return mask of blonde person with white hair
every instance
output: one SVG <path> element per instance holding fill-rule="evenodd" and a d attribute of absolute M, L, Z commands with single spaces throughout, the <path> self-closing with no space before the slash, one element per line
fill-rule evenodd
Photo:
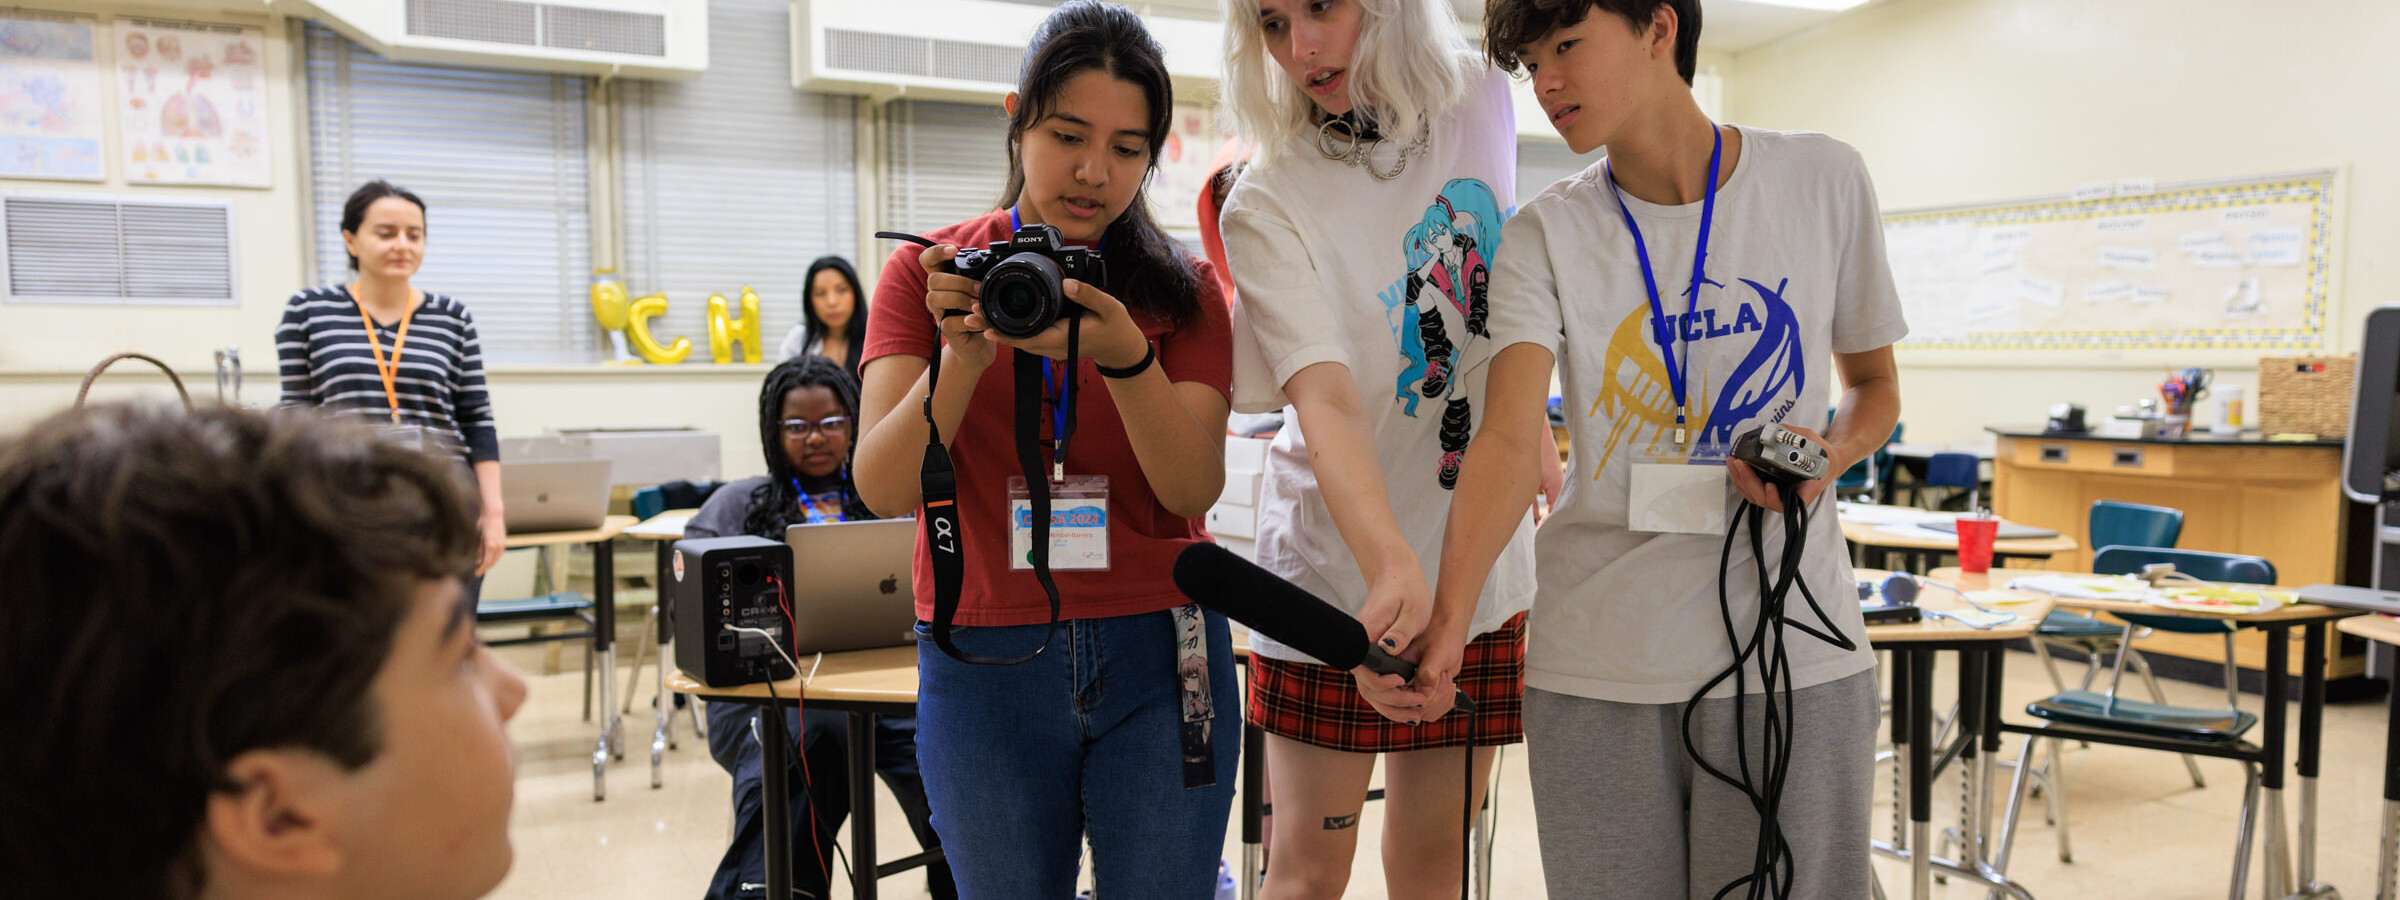
<path fill-rule="evenodd" d="M 1226 201 L 1219 223 L 1238 292 L 1235 329 L 1235 408 L 1248 413 L 1295 408 L 1269 453 L 1257 545 L 1259 564 L 1358 617 L 1383 648 L 1420 665 L 1415 680 L 1336 669 L 1257 635 L 1248 717 L 1268 732 L 1266 757 L 1276 816 L 1264 897 L 1339 898 L 1347 887 L 1360 814 L 1379 753 L 1385 765 L 1384 869 L 1391 898 L 1442 897 L 1458 892 L 1464 805 L 1481 802 L 1495 746 L 1519 742 L 1524 613 L 1533 601 L 1532 522 L 1519 522 L 1480 598 L 1437 607 L 1430 588 L 1459 462 L 1481 412 L 1487 279 L 1514 196 L 1514 127 L 1507 82 L 1468 45 L 1443 0 L 1222 0 L 1229 34 L 1225 93 L 1241 133 L 1259 149 Z M 1561 477 L 1554 446 L 1549 459 L 1525 459 L 1554 493 Z M 1451 714 L 1456 690 L 1472 698 L 1476 710 Z"/>

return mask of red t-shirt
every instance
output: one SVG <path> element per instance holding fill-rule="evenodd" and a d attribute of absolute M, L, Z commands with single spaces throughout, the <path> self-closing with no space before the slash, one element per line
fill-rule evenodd
<path fill-rule="evenodd" d="M 1053 573 L 1064 619 L 1110 617 L 1159 611 L 1187 602 L 1171 583 L 1171 563 L 1186 545 L 1210 540 L 1199 520 L 1179 517 L 1159 504 L 1141 470 L 1104 380 L 1088 359 L 1077 362 L 1077 421 L 1067 460 L 1068 475 L 1105 475 L 1109 481 L 1109 571 Z M 1011 569 L 1007 557 L 1007 482 L 1021 473 L 1015 454 L 1014 352 L 1003 346 L 979 381 L 969 407 L 950 445 L 956 470 L 966 566 L 955 624 L 986 626 L 1040 624 L 1049 621 L 1048 600 L 1031 569 Z M 1172 381 L 1201 383 L 1231 397 L 1231 325 L 1229 308 L 1211 265 L 1193 258 L 1199 286 L 1197 320 L 1182 328 L 1136 311 L 1142 330 L 1158 347 L 1157 363 Z M 940 334 L 925 302 L 927 275 L 918 261 L 922 247 L 905 243 L 889 256 L 874 291 L 863 361 L 899 354 L 937 360 Z M 929 239 L 970 249 L 1010 238 L 1010 213 L 1004 209 L 931 232 Z M 920 534 L 913 571 L 919 619 L 933 620 L 931 555 Z M 921 398 L 911 396 L 891 414 L 921 416 Z"/>

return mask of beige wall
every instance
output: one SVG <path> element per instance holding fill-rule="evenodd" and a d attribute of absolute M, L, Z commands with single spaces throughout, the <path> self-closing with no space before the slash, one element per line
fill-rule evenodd
<path fill-rule="evenodd" d="M 236 230 L 238 306 L 206 308 L 0 304 L 0 434 L 10 433 L 70 404 L 86 369 L 111 353 L 138 350 L 173 364 L 196 398 L 215 397 L 212 349 L 238 344 L 247 367 L 242 398 L 251 405 L 270 405 L 277 395 L 273 332 L 287 297 L 305 283 L 309 242 L 303 74 L 296 29 L 277 16 L 222 11 L 216 6 L 179 0 L 165 5 L 68 2 L 67 7 L 100 14 L 97 42 L 105 68 L 114 70 L 112 15 L 141 15 L 255 25 L 265 28 L 275 183 L 271 189 L 127 186 L 112 159 L 108 183 L 90 184 L 0 179 L 0 192 L 87 193 L 112 196 L 232 199 Z M 552 427 L 599 425 L 692 425 L 721 432 L 723 474 L 738 477 L 763 471 L 754 420 L 757 389 L 767 366 L 708 366 L 703 348 L 699 360 L 672 367 L 495 366 L 489 375 L 501 435 L 532 435 Z M 94 388 L 94 399 L 172 395 L 163 377 L 145 365 L 122 362 Z M 108 124 L 108 148 L 120 146 L 113 115 Z"/>
<path fill-rule="evenodd" d="M 1734 120 L 1765 127 L 1825 131 L 1862 151 L 1887 210 L 2064 194 L 2075 185 L 2129 177 L 2174 181 L 2340 167 L 2333 311 L 2334 347 L 2353 352 L 2367 310 L 2400 300 L 2400 272 L 2383 250 L 2400 243 L 2400 126 L 2390 114 L 2400 97 L 2400 61 L 2389 50 L 2400 33 L 2400 4 L 2379 0 L 2320 0 L 2267 4 L 2246 0 L 1890 0 L 1733 58 L 1728 99 Z M 2226 383 L 2254 384 L 2257 352 L 1903 352 L 1904 418 L 1912 440 L 1970 438 L 1987 423 L 2038 423 L 2051 402 L 2078 399 L 2100 414 L 2153 393 L 2164 366 L 2213 365 Z"/>

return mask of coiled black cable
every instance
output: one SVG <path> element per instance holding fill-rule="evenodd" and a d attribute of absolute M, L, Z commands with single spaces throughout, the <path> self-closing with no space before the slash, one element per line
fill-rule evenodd
<path fill-rule="evenodd" d="M 1797 483 L 1775 485 L 1782 504 L 1784 544 L 1771 578 L 1764 548 L 1764 509 L 1746 500 L 1739 505 L 1720 551 L 1718 599 L 1725 637 L 1734 657 L 1730 665 L 1703 685 L 1686 704 L 1680 731 L 1687 754 L 1706 774 L 1740 791 L 1760 816 L 1751 872 L 1728 883 L 1713 896 L 1721 900 L 1741 889 L 1744 900 L 1787 900 L 1793 889 L 1793 862 L 1790 845 L 1781 832 L 1780 807 L 1792 753 L 1793 685 L 1785 635 L 1786 627 L 1844 650 L 1855 650 L 1859 645 L 1832 623 L 1800 576 L 1811 510 L 1800 502 Z M 1692 731 L 1694 713 L 1708 693 L 1729 679 L 1734 683 L 1733 706 L 1736 766 L 1731 774 L 1710 763 L 1698 750 Z M 1745 523 L 1748 527 L 1760 603 L 1746 638 L 1737 629 L 1730 602 L 1731 552 Z M 1759 661 L 1763 704 L 1759 754 L 1753 767 L 1747 718 L 1748 668 L 1753 657 Z M 1796 587 L 1822 630 L 1787 618 L 1787 596 Z"/>

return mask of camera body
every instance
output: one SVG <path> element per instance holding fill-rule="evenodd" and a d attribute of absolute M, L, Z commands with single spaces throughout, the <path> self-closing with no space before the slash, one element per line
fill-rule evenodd
<path fill-rule="evenodd" d="M 1747 463 L 1762 479 L 1779 484 L 1792 484 L 1820 479 L 1827 475 L 1830 467 L 1829 452 L 1818 442 L 1778 424 L 1768 424 L 1741 434 L 1735 440 L 1729 457 Z"/>
<path fill-rule="evenodd" d="M 991 243 L 986 248 L 962 250 L 950 264 L 956 273 L 980 283 L 982 312 L 994 334 L 1014 339 L 1026 339 L 1039 333 L 1061 318 L 1073 318 L 1082 308 L 1065 298 L 1063 283 L 1068 278 L 1096 285 L 1104 282 L 1105 270 L 1101 254 L 1085 249 L 1067 247 L 1059 230 L 1045 223 L 1020 226 L 1008 241 Z"/>

